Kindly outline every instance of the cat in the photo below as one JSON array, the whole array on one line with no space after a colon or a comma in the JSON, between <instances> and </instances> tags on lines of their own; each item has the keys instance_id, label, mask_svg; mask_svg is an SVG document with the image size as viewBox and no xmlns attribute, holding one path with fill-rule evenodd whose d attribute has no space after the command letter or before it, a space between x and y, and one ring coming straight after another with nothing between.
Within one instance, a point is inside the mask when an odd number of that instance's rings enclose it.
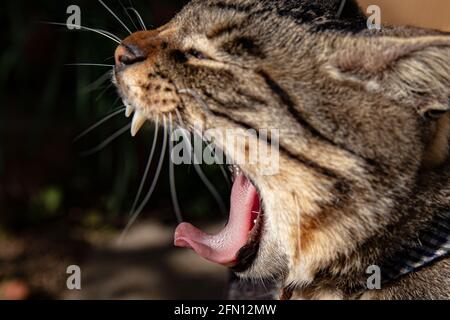
<instances>
[{"instance_id":1,"label":"cat","mask_svg":"<svg viewBox=\"0 0 450 320\"><path fill-rule=\"evenodd\" d=\"M233 166L234 178L229 223L219 235L208 235L188 223L182 223L175 232L175 245L191 248L205 258L229 266L242 279L271 279L277 283L283 299L450 299L450 261L448 257L448 226L450 207L450 165L448 147L450 128L450 33L411 27L383 27L381 31L367 29L365 17L355 1L348 1L338 15L342 0L193 0L167 24L154 30L136 32L124 40L115 52L116 65L113 80L127 108L127 116L133 114L132 135L136 134L145 122L163 118L191 131L199 127L218 133L233 132L238 139L245 130L277 129L278 135L268 138L279 142L279 173L266 176L259 165L246 163ZM408 271L395 273L409 259L403 257L425 250L423 239L436 234L445 240L432 252L440 252L439 256ZM383 276L393 269L394 276L381 278L382 285L374 290L368 289L369 266L381 269ZM232 146L223 143L218 146L228 154ZM247 143L255 143L260 137L256 136Z\"/></svg>"}]
</instances>

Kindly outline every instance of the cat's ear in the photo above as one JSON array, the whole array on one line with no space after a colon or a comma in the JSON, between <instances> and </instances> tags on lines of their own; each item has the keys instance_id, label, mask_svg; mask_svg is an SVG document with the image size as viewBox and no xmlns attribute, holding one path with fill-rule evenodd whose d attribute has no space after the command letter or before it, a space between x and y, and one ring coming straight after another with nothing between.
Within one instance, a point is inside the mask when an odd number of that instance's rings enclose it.
<instances>
[{"instance_id":1,"label":"cat's ear","mask_svg":"<svg viewBox=\"0 0 450 320\"><path fill-rule=\"evenodd\" d=\"M421 114L433 117L446 112L450 109L449 101L450 93L450 35L437 35L413 37L409 38L389 37L360 37L346 38L339 42L338 47L331 55L326 65L326 71L336 80L349 82L361 86L367 90L385 95L392 99L408 104L414 105Z\"/></svg>"}]
</instances>

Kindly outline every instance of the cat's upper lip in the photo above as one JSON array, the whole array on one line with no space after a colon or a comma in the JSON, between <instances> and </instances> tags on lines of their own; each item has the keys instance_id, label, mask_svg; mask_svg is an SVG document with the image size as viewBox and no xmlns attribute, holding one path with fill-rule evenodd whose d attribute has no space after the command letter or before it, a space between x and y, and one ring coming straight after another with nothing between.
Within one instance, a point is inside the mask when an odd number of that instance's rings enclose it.
<instances>
[{"instance_id":1,"label":"cat's upper lip","mask_svg":"<svg viewBox=\"0 0 450 320\"><path fill-rule=\"evenodd\" d=\"M188 223L183 223L178 226L175 232L174 241L175 245L181 247L187 247L192 249L204 258L213 262L237 268L241 268L244 264L248 264L249 260L249 248L256 248L255 243L259 237L261 215L260 197L255 187L252 183L237 166L233 166L234 182L231 195L230 217L227 224L217 235L211 235L207 234Z\"/></svg>"},{"instance_id":2,"label":"cat's upper lip","mask_svg":"<svg viewBox=\"0 0 450 320\"><path fill-rule=\"evenodd\" d=\"M133 115L131 126L131 134L134 138L136 135L148 119L145 116L142 112L140 112L138 108L137 108L124 97L122 98L123 102L126 108L125 111L125 116L128 118L132 116ZM117 79L116 77L115 75L115 79Z\"/></svg>"}]
</instances>

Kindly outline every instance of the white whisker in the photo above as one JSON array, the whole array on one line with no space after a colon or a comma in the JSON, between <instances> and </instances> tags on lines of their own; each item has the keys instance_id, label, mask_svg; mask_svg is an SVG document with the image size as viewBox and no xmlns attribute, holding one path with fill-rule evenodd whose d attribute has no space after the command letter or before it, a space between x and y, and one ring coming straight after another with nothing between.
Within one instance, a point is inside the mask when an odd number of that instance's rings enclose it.
<instances>
[{"instance_id":1,"label":"white whisker","mask_svg":"<svg viewBox=\"0 0 450 320\"><path fill-rule=\"evenodd\" d=\"M207 114L211 114L211 113L208 106L205 101L201 98L199 94L193 90L189 89L182 89L178 90L178 93L183 94L187 94L191 96L195 99L197 100L197 101Z\"/></svg>"},{"instance_id":2,"label":"white whisker","mask_svg":"<svg viewBox=\"0 0 450 320\"><path fill-rule=\"evenodd\" d=\"M177 118L180 123L180 126L181 124L184 128L184 124L180 113L178 109L175 109L175 110L177 117Z\"/></svg>"},{"instance_id":3,"label":"white whisker","mask_svg":"<svg viewBox=\"0 0 450 320\"><path fill-rule=\"evenodd\" d=\"M154 137L150 153L148 159L146 167L136 196L131 209L130 214L131 216L135 211L136 207L142 192L143 188L149 172L152 161L154 154L156 148L158 135L159 117L156 120L155 124L155 128Z\"/></svg>"},{"instance_id":4,"label":"white whisker","mask_svg":"<svg viewBox=\"0 0 450 320\"><path fill-rule=\"evenodd\" d=\"M108 64L104 64L88 63L73 63L69 64L65 64L65 66L90 66L107 67L114 67L114 65Z\"/></svg>"},{"instance_id":5,"label":"white whisker","mask_svg":"<svg viewBox=\"0 0 450 320\"><path fill-rule=\"evenodd\" d=\"M116 104L120 101L121 101L121 97L119 97L121 96L117 97L114 101L110 110L114 111L115 109Z\"/></svg>"},{"instance_id":6,"label":"white whisker","mask_svg":"<svg viewBox=\"0 0 450 320\"><path fill-rule=\"evenodd\" d=\"M119 243L121 243L129 230L133 224L148 202L152 195L161 172L163 162L165 153L167 148L167 128L164 123L163 145L157 169L151 186L149 190L141 204L138 208L132 215L129 221L121 235L119 239ZM165 118L164 121L165 123Z\"/></svg>"},{"instance_id":7,"label":"white whisker","mask_svg":"<svg viewBox=\"0 0 450 320\"><path fill-rule=\"evenodd\" d=\"M191 157L193 154L194 160L194 168L202 181L214 198L218 204L221 212L225 215L226 215L226 206L225 206L221 197L217 190L214 186L206 176L199 165L197 164L198 160L195 154L195 152L192 153L192 145L189 137L186 135L184 130L180 130L185 139L188 144L188 149L190 153Z\"/></svg>"},{"instance_id":8,"label":"white whisker","mask_svg":"<svg viewBox=\"0 0 450 320\"><path fill-rule=\"evenodd\" d=\"M92 131L97 128L101 125L106 122L112 118L125 111L125 108L121 107L117 110L103 118L99 121L84 131L76 137L75 137L73 141L74 143L78 141Z\"/></svg>"},{"instance_id":9,"label":"white whisker","mask_svg":"<svg viewBox=\"0 0 450 320\"><path fill-rule=\"evenodd\" d=\"M105 89L101 92L100 93L96 98L95 101L98 102L107 91L115 85L112 82L108 85L107 85Z\"/></svg>"},{"instance_id":10,"label":"white whisker","mask_svg":"<svg viewBox=\"0 0 450 320\"><path fill-rule=\"evenodd\" d=\"M338 11L336 15L336 17L338 20L341 16L346 4L346 0L341 0L341 3L339 7Z\"/></svg>"},{"instance_id":11,"label":"white whisker","mask_svg":"<svg viewBox=\"0 0 450 320\"><path fill-rule=\"evenodd\" d=\"M207 144L206 146L214 157L216 163L219 167L221 171L221 172L225 179L228 185L230 185L230 182L229 177L226 171L223 166L223 164L219 163L218 157L216 153L213 149L211 145ZM199 134L194 128L194 134L204 141L201 134Z\"/></svg>"},{"instance_id":12,"label":"white whisker","mask_svg":"<svg viewBox=\"0 0 450 320\"><path fill-rule=\"evenodd\" d=\"M119 0L119 2L123 10L126 14L133 25L135 29L135 30L139 30L139 29L136 25L134 21L129 13L127 9L123 4L121 0Z\"/></svg>"},{"instance_id":13,"label":"white whisker","mask_svg":"<svg viewBox=\"0 0 450 320\"><path fill-rule=\"evenodd\" d=\"M117 43L117 44L121 44L121 39L115 35L107 31L101 29L97 29L78 25L66 23L46 22L41 22L43 23L53 25L57 25L61 26L79 28L80 30L89 31L99 34ZM78 31L78 29L73 29L74 31Z\"/></svg>"},{"instance_id":14,"label":"white whisker","mask_svg":"<svg viewBox=\"0 0 450 320\"><path fill-rule=\"evenodd\" d=\"M130 34L132 34L131 30L127 27L123 21L109 8L102 0L98 0L100 4L106 8L111 14L129 33Z\"/></svg>"},{"instance_id":15,"label":"white whisker","mask_svg":"<svg viewBox=\"0 0 450 320\"><path fill-rule=\"evenodd\" d=\"M80 156L84 157L89 156L98 152L102 150L106 147L113 141L119 137L131 128L131 124L129 124L114 133L107 139L97 146L91 149L81 153Z\"/></svg>"},{"instance_id":16,"label":"white whisker","mask_svg":"<svg viewBox=\"0 0 450 320\"><path fill-rule=\"evenodd\" d=\"M297 253L299 253L301 249L301 219L300 206L298 198L295 193L294 195L293 193L294 200L296 204L297 210L295 210L296 212L296 217L298 230L297 243Z\"/></svg>"},{"instance_id":17,"label":"white whisker","mask_svg":"<svg viewBox=\"0 0 450 320\"><path fill-rule=\"evenodd\" d=\"M199 103L203 104L207 112L209 112L209 109L207 105L195 92L195 91L188 89L183 89L178 91L180 93L186 93L191 95L195 98L196 98ZM223 167L222 164L219 164L219 167L228 185L230 185L231 184L229 178L229 177L226 171ZM178 119L181 125L184 127L183 121L178 109L175 109L177 116ZM217 155L214 151L214 157L217 163L218 162L217 158ZM212 154L212 148L209 144L207 146L211 152ZM201 137L202 136L197 133L194 129L194 133L198 135L197 136Z\"/></svg>"},{"instance_id":18,"label":"white whisker","mask_svg":"<svg viewBox=\"0 0 450 320\"><path fill-rule=\"evenodd\" d=\"M174 170L174 164L171 158L173 149L173 142L170 136L172 132L173 127L172 116L173 115L169 114L169 124L170 128L169 132L169 176L170 184L171 196L173 204L174 209L178 223L184 222L183 221L183 220L177 197L176 186Z\"/></svg>"},{"instance_id":19,"label":"white whisker","mask_svg":"<svg viewBox=\"0 0 450 320\"><path fill-rule=\"evenodd\" d=\"M131 10L136 14L134 15L136 15L141 26L144 31L148 30L147 29L143 20L141 16L138 11L134 8L132 7L130 7L126 9Z\"/></svg>"},{"instance_id":20,"label":"white whisker","mask_svg":"<svg viewBox=\"0 0 450 320\"><path fill-rule=\"evenodd\" d=\"M100 76L98 79L93 82L89 84L84 88L83 87L83 92L88 93L94 91L100 87L103 83L111 79L111 72L109 71Z\"/></svg>"}]
</instances>

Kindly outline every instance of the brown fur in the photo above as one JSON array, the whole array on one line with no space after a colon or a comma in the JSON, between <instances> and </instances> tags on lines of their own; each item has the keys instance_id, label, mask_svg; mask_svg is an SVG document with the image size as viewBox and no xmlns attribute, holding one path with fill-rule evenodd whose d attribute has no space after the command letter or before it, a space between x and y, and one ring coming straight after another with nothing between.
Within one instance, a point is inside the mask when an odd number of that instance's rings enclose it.
<instances>
[{"instance_id":1,"label":"brown fur","mask_svg":"<svg viewBox=\"0 0 450 320\"><path fill-rule=\"evenodd\" d=\"M450 162L448 158L449 123L447 114L437 119L427 117L434 111L447 111L450 107L450 34L411 28L386 28L381 32L365 30L365 19L351 0L340 20L334 17L340 1L210 0L194 0L167 25L155 31L136 33L125 40L124 45L138 49L144 59L117 71L115 77L120 94L135 111L150 120L170 114L174 120L180 112L183 125L192 130L199 125L206 129L235 130L237 136L245 128L280 129L280 173L274 176L263 176L259 166L242 165L242 169L258 188L262 197L265 219L256 260L240 276L253 278L268 277L277 278L282 285L296 288L294 297L318 298L371 298L382 299L447 298L450 292L448 259L421 270L376 292L367 292L365 286L367 265L382 264L386 258L415 243L417 235L438 214L450 212ZM158 90L150 75L157 75ZM163 86L170 89L162 95Z\"/></svg>"}]
</instances>

